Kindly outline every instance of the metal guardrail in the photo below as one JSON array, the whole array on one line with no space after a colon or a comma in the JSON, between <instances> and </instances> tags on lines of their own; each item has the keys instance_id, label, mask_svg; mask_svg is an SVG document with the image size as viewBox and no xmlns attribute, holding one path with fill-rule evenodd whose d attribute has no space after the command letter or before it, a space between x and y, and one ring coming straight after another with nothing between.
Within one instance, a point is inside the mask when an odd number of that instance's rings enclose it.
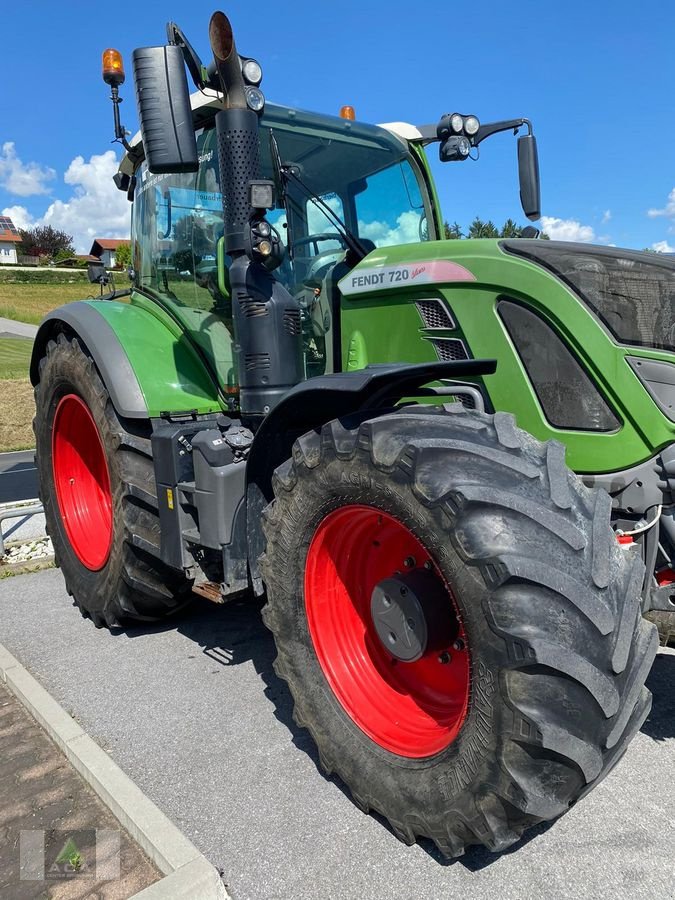
<instances>
[{"instance_id":1,"label":"metal guardrail","mask_svg":"<svg viewBox=\"0 0 675 900\"><path fill-rule=\"evenodd\" d=\"M5 556L4 538L2 532L2 523L5 519L18 518L43 513L44 509L41 503L37 499L28 501L28 505L10 507L6 508L0 508L0 557Z\"/></svg>"}]
</instances>

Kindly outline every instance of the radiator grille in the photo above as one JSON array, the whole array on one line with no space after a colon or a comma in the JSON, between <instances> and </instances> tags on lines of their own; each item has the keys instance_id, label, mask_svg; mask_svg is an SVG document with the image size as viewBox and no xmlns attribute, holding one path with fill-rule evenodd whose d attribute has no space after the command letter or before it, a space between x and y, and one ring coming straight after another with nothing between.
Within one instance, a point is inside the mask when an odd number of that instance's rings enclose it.
<instances>
[{"instance_id":1,"label":"radiator grille","mask_svg":"<svg viewBox=\"0 0 675 900\"><path fill-rule=\"evenodd\" d=\"M456 326L452 316L443 301L436 298L417 301L416 306L422 320L424 327L432 329L454 329Z\"/></svg>"},{"instance_id":2,"label":"radiator grille","mask_svg":"<svg viewBox=\"0 0 675 900\"><path fill-rule=\"evenodd\" d=\"M455 338L432 338L431 342L440 361L448 361L465 360L469 358L464 344L462 340Z\"/></svg>"}]
</instances>

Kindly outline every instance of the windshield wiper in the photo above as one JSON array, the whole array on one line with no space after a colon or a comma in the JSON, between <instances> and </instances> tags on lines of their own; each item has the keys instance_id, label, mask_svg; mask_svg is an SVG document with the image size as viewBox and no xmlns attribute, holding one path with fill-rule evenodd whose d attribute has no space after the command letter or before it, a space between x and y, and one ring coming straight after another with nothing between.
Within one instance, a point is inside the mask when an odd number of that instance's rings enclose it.
<instances>
[{"instance_id":1,"label":"windshield wiper","mask_svg":"<svg viewBox=\"0 0 675 900\"><path fill-rule=\"evenodd\" d=\"M325 216L337 230L349 248L359 261L365 257L368 253L357 237L351 233L339 216L334 211L322 198L315 194L293 169L293 164L282 165L277 142L272 129L270 129L270 146L275 178L279 183L279 190L287 215L288 240L289 254L292 259L292 236L290 232L290 220L286 194L286 184L290 182L294 183L316 207L322 211Z\"/></svg>"}]
</instances>

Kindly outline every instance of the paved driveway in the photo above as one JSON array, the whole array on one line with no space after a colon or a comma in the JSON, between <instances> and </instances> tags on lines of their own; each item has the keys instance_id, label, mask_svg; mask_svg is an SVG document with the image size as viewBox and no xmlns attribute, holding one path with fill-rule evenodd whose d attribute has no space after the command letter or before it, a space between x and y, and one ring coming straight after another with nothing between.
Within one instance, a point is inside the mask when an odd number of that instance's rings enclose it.
<instances>
[{"instance_id":1,"label":"paved driveway","mask_svg":"<svg viewBox=\"0 0 675 900\"><path fill-rule=\"evenodd\" d=\"M246 898L354 898L524 900L550 898L673 898L675 877L675 652L660 652L649 680L655 702L651 716L616 770L585 800L551 828L537 830L516 850L497 858L478 848L452 864L443 863L430 845L406 848L375 818L363 815L346 797L339 784L320 775L311 743L291 722L288 696L271 669L274 650L255 603L233 603L221 608L198 603L169 628L139 629L113 636L81 618L64 591L61 574L54 570L0 581L0 641L25 664L216 866L220 866L235 900Z\"/></svg>"}]
</instances>

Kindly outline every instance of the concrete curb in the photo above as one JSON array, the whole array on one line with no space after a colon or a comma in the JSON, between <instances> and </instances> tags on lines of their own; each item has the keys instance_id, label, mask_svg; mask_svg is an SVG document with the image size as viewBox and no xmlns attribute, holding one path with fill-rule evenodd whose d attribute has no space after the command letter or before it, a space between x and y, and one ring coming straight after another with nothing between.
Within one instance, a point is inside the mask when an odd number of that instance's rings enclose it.
<instances>
[{"instance_id":1,"label":"concrete curb","mask_svg":"<svg viewBox=\"0 0 675 900\"><path fill-rule=\"evenodd\" d=\"M0 678L23 704L59 747L74 767L99 796L137 843L166 877L135 895L134 900L231 900L215 868L183 834L86 733L4 646L0 643Z\"/></svg>"}]
</instances>

